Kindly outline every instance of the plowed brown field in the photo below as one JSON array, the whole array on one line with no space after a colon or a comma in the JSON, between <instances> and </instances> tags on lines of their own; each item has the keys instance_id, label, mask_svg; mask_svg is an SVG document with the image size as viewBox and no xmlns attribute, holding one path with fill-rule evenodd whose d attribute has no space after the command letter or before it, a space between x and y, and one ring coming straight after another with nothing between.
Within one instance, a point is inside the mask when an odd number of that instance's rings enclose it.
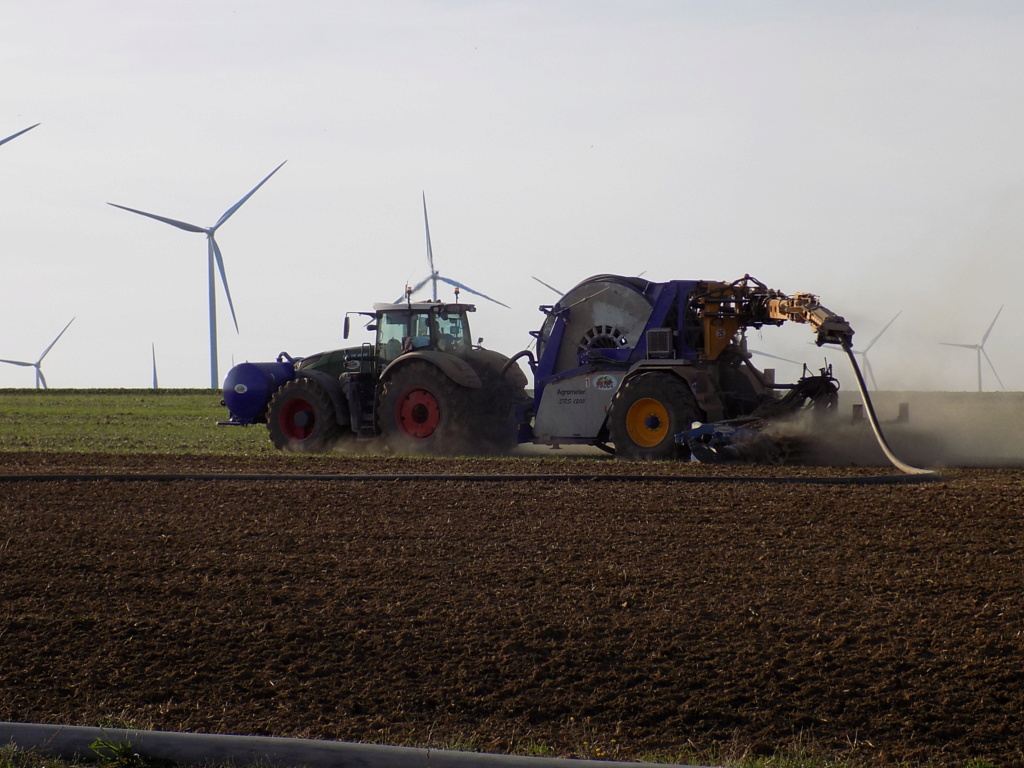
<instances>
[{"instance_id":1,"label":"plowed brown field","mask_svg":"<svg viewBox=\"0 0 1024 768\"><path fill-rule=\"evenodd\" d=\"M724 745L765 753L795 745L885 764L907 761L960 766L971 760L1024 763L1024 471L1009 469L952 471L936 482L911 486L732 482L732 474L781 478L879 473L863 469L727 469L684 464L635 465L611 461L349 459L334 457L227 458L0 453L0 474L218 472L436 474L431 480L196 479L0 481L0 720L89 725L111 720L158 729L443 745L461 742L489 751L516 751L531 743L551 746L556 754L624 759ZM649 473L644 482L557 479L473 482L443 477L459 473L550 474ZM667 482L658 475L710 475L709 483Z\"/></svg>"}]
</instances>

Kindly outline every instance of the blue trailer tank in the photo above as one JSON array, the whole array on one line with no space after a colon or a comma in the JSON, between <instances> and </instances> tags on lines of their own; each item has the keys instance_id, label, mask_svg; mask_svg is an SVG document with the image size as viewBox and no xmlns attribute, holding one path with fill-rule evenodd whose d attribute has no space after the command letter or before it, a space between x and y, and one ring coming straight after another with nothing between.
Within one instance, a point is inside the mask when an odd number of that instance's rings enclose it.
<instances>
[{"instance_id":1,"label":"blue trailer tank","mask_svg":"<svg viewBox=\"0 0 1024 768\"><path fill-rule=\"evenodd\" d=\"M224 403L228 409L231 424L251 424L264 421L266 410L273 393L283 385L296 377L294 363L278 361L279 362L244 363L234 366L226 376L223 389Z\"/></svg>"}]
</instances>

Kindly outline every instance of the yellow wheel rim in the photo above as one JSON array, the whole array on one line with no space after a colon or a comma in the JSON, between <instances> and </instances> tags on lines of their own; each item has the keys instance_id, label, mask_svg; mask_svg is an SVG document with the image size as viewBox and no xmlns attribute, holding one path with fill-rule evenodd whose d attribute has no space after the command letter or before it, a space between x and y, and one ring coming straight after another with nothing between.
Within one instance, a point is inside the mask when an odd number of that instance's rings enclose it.
<instances>
[{"instance_id":1,"label":"yellow wheel rim","mask_svg":"<svg viewBox=\"0 0 1024 768\"><path fill-rule=\"evenodd\" d=\"M669 414L665 406L659 401L652 398L643 398L638 400L629 408L625 418L627 432L631 440L637 445L645 448L649 448L659 445L667 436L670 424Z\"/></svg>"}]
</instances>

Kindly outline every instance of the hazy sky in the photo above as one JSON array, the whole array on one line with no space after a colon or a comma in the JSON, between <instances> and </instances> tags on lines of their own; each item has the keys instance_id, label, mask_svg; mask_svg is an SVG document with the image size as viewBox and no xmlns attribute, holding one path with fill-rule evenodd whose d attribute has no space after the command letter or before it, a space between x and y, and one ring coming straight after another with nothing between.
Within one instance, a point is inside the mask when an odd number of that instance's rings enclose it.
<instances>
[{"instance_id":1,"label":"hazy sky","mask_svg":"<svg viewBox=\"0 0 1024 768\"><path fill-rule=\"evenodd\" d=\"M438 270L512 306L511 311L479 300L474 331L491 347L511 355L527 346L543 318L536 307L557 298L531 276L564 289L595 273L643 274L650 279L734 280L747 273L784 292L809 291L852 322L860 349L899 311L903 313L870 353L880 388L975 389L975 353L938 342L976 343L1004 304L986 347L1007 389L1024 390L1024 358L1016 335L1019 285L1024 277L1024 9L1017 2L785 2L380 0L105 2L40 0L6 7L0 31L0 139L39 121L41 126L0 147L0 358L34 361L72 316L78 318L42 363L50 387L149 387L154 343L162 387L203 387L209 382L206 238L110 207L109 201L207 227L279 163L288 163L218 231L240 330L236 335L218 284L221 378L234 362L340 347L343 314L393 299L427 273L420 195L425 191ZM842 355L813 347L808 329L792 326L756 334L751 346L819 367L826 354L851 387ZM32 369L0 364L0 387L33 387ZM800 369L781 365L779 379L791 379Z\"/></svg>"}]
</instances>

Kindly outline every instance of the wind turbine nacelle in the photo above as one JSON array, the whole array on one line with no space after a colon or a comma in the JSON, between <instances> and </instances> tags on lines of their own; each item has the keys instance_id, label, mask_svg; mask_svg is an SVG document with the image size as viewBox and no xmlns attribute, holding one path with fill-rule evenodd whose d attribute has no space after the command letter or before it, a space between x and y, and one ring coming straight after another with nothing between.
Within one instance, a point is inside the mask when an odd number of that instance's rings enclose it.
<instances>
[{"instance_id":1,"label":"wind turbine nacelle","mask_svg":"<svg viewBox=\"0 0 1024 768\"><path fill-rule=\"evenodd\" d=\"M294 363L278 361L279 362L244 363L234 366L226 376L223 389L224 404L229 411L231 423L240 424L264 423L268 404L274 392L286 383L296 377Z\"/></svg>"}]
</instances>

